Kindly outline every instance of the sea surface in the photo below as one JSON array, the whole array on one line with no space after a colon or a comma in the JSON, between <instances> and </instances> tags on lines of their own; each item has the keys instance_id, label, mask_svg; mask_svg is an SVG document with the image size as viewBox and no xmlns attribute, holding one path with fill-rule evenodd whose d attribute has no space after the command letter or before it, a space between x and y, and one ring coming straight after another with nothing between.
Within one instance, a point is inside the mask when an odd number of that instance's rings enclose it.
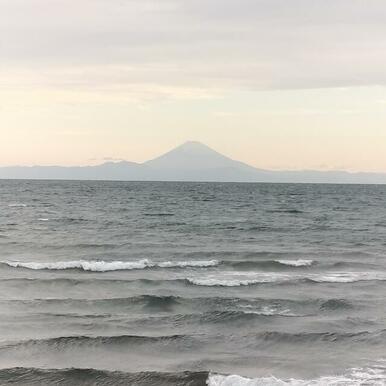
<instances>
[{"instance_id":1,"label":"sea surface","mask_svg":"<svg viewBox=\"0 0 386 386\"><path fill-rule=\"evenodd\" d=\"M0 385L145 385L168 386L345 385L386 385L386 186L342 185L98 182L42 181L0 181Z\"/></svg>"}]
</instances>

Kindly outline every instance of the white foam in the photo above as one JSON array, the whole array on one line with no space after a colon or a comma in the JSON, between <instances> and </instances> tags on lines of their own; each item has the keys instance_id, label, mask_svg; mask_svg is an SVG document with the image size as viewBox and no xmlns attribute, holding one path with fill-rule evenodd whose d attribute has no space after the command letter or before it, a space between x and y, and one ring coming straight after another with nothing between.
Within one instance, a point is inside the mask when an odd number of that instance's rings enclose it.
<instances>
[{"instance_id":1,"label":"white foam","mask_svg":"<svg viewBox=\"0 0 386 386\"><path fill-rule=\"evenodd\" d=\"M230 280L211 278L201 278L203 279L195 278L188 278L187 280L191 283L195 285L202 286L222 286L226 287L245 286L261 283L263 282L262 280L254 279L243 279L245 280L238 279Z\"/></svg>"},{"instance_id":2,"label":"white foam","mask_svg":"<svg viewBox=\"0 0 386 386\"><path fill-rule=\"evenodd\" d=\"M39 218L38 221L46 222L50 220L47 218Z\"/></svg>"},{"instance_id":3,"label":"white foam","mask_svg":"<svg viewBox=\"0 0 386 386\"><path fill-rule=\"evenodd\" d=\"M27 207L27 205L23 203L12 203L7 206L9 207L16 207L14 208L21 207Z\"/></svg>"},{"instance_id":4,"label":"white foam","mask_svg":"<svg viewBox=\"0 0 386 386\"><path fill-rule=\"evenodd\" d=\"M187 261L175 262L171 261L155 263L157 267L165 268L182 267L180 268L187 267L209 267L216 266L220 263L216 260L211 260L207 261Z\"/></svg>"},{"instance_id":5,"label":"white foam","mask_svg":"<svg viewBox=\"0 0 386 386\"><path fill-rule=\"evenodd\" d=\"M310 266L315 262L312 260L307 260L299 259L297 260L275 260L276 262L281 264L284 265L297 267L306 266Z\"/></svg>"},{"instance_id":6,"label":"white foam","mask_svg":"<svg viewBox=\"0 0 386 386\"><path fill-rule=\"evenodd\" d=\"M230 376L210 374L206 384L209 386L358 386L362 385L382 386L386 386L386 367L382 366L375 366L377 367L361 368L353 368L342 375L332 376L327 376L309 380L295 379L288 379L284 380L272 376L252 379L236 375L228 375Z\"/></svg>"},{"instance_id":7,"label":"white foam","mask_svg":"<svg viewBox=\"0 0 386 386\"><path fill-rule=\"evenodd\" d=\"M147 259L142 259L142 260L126 262L124 261L88 261L84 260L74 261L50 262L18 262L8 261L3 263L15 268L25 268L35 270L54 270L77 269L81 269L85 271L101 272L121 270L129 270L150 268L157 267L163 268L194 267L211 267L218 264L217 260L203 261L161 262L153 262Z\"/></svg>"},{"instance_id":8,"label":"white foam","mask_svg":"<svg viewBox=\"0 0 386 386\"><path fill-rule=\"evenodd\" d=\"M222 272L224 273L219 273L197 277L191 277L186 279L193 284L203 286L224 286L226 287L243 286L262 283L271 283L273 282L291 280L291 276L286 274L270 273L247 273L247 274L240 272Z\"/></svg>"},{"instance_id":9,"label":"white foam","mask_svg":"<svg viewBox=\"0 0 386 386\"><path fill-rule=\"evenodd\" d=\"M334 272L336 273L317 274L307 277L316 282L345 283L349 283L361 281L386 281L386 272Z\"/></svg>"},{"instance_id":10,"label":"white foam","mask_svg":"<svg viewBox=\"0 0 386 386\"><path fill-rule=\"evenodd\" d=\"M263 307L257 310L249 309L251 310L243 310L243 313L248 314L252 314L264 316L286 316L290 317L298 316L295 314L291 313L291 310L287 309L281 310L276 307L272 306L263 306Z\"/></svg>"},{"instance_id":11,"label":"white foam","mask_svg":"<svg viewBox=\"0 0 386 386\"><path fill-rule=\"evenodd\" d=\"M209 274L186 278L191 284L202 286L222 286L226 287L245 286L256 284L271 283L282 283L308 279L320 283L326 282L333 283L349 283L361 281L371 281L375 280L384 281L386 280L386 272L343 272L321 273L297 274L288 274L272 272L271 273L255 272L246 273L242 272L221 272L223 273Z\"/></svg>"}]
</instances>

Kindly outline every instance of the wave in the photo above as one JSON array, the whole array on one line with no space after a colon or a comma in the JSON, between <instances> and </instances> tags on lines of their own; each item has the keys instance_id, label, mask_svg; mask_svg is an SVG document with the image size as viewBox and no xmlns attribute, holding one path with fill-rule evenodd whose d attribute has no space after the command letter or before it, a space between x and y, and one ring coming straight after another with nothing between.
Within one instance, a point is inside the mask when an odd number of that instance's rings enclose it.
<instances>
[{"instance_id":1,"label":"wave","mask_svg":"<svg viewBox=\"0 0 386 386\"><path fill-rule=\"evenodd\" d=\"M3 261L1 263L14 268L22 268L34 270L55 270L78 269L85 271L101 272L125 270L131 270L151 268L185 268L192 267L201 268L217 266L220 263L216 260L210 260L204 261L200 260L184 261L175 261L156 262L146 259L135 261L88 261L84 260L72 261L48 262L30 262L8 261Z\"/></svg>"},{"instance_id":2,"label":"wave","mask_svg":"<svg viewBox=\"0 0 386 386\"><path fill-rule=\"evenodd\" d=\"M281 299L253 299L251 300L239 298L229 298L213 297L207 298L203 297L193 298L188 298L172 296L142 295L131 299L128 301L139 303L145 308L157 309L167 311L176 306L190 307L196 310L199 306L202 310L208 309L211 311L202 313L203 318L223 320L229 319L242 318L249 315L254 316L299 316L292 313L289 308L297 301ZM305 302L297 302L303 306ZM218 310L219 306L223 310ZM214 306L218 309L213 310ZM223 311L224 307L228 310Z\"/></svg>"},{"instance_id":3,"label":"wave","mask_svg":"<svg viewBox=\"0 0 386 386\"><path fill-rule=\"evenodd\" d=\"M378 264L368 262L348 261L337 261L339 262L335 262L328 265L327 268L332 267L330 268L341 269L350 269L354 268L361 269L361 268L368 269L373 269L375 270L380 268Z\"/></svg>"},{"instance_id":4,"label":"wave","mask_svg":"<svg viewBox=\"0 0 386 386\"><path fill-rule=\"evenodd\" d=\"M174 213L145 213L142 215L146 216L153 217L167 217L174 216Z\"/></svg>"},{"instance_id":5,"label":"wave","mask_svg":"<svg viewBox=\"0 0 386 386\"><path fill-rule=\"evenodd\" d=\"M162 320L168 323L179 324L184 324L185 327L188 322L195 325L202 323L209 324L226 324L236 322L239 326L240 322L250 323L254 320L259 320L263 318L282 317L292 317L303 316L301 315L296 315L287 310L281 310L274 307L268 307L269 306L254 310L217 310L200 313L186 314L178 314L170 316L157 318L151 317L157 323Z\"/></svg>"},{"instance_id":6,"label":"wave","mask_svg":"<svg viewBox=\"0 0 386 386\"><path fill-rule=\"evenodd\" d=\"M299 315L292 313L290 309L281 309L276 306L264 306L259 309L255 309L247 310L243 311L244 314L264 316L275 316L292 317L305 316L303 315Z\"/></svg>"},{"instance_id":7,"label":"wave","mask_svg":"<svg viewBox=\"0 0 386 386\"><path fill-rule=\"evenodd\" d=\"M0 305L8 309L29 310L36 312L40 310L46 311L69 310L79 310L83 312L111 313L117 310L121 312L138 308L144 315L148 312L179 312L186 316L194 315L198 312L203 314L216 313L226 310L225 318L231 314L232 319L236 312L241 317L248 315L293 317L308 316L320 311L338 312L354 308L354 304L344 299L310 299L298 300L279 298L258 298L222 297L189 297L166 295L145 294L131 297L119 297L90 299L78 298L61 298L0 300ZM194 310L194 314L189 313Z\"/></svg>"},{"instance_id":8,"label":"wave","mask_svg":"<svg viewBox=\"0 0 386 386\"><path fill-rule=\"evenodd\" d=\"M239 311L233 311L213 312L208 316L212 317L215 316L215 318L221 321L231 320L236 319L252 319L260 316L265 317L279 316L284 317L292 317L299 316L292 313L287 309L280 310L279 308L271 306L266 306L256 309L245 310Z\"/></svg>"},{"instance_id":9,"label":"wave","mask_svg":"<svg viewBox=\"0 0 386 386\"><path fill-rule=\"evenodd\" d=\"M371 367L357 368L353 368L340 375L324 376L319 378L306 380L304 379L280 379L273 376L257 378L252 379L236 375L229 375L209 374L207 382L207 386L286 386L320 386L333 385L356 386L364 385L383 386L386 384L386 367L383 365L378 365Z\"/></svg>"},{"instance_id":10,"label":"wave","mask_svg":"<svg viewBox=\"0 0 386 386\"><path fill-rule=\"evenodd\" d=\"M240 307L250 308L255 307L275 306L306 305L313 304L318 305L330 300L318 299L298 300L275 298L251 298L229 297L188 297L169 295L162 295L144 294L142 295L125 297L97 298L46 298L24 299L16 299L12 300L6 299L0 299L0 305L5 304L25 305L35 307L41 305L45 306L50 304L63 306L65 304L76 306L95 305L110 305L123 306L135 304L143 306L176 305L183 305L207 307L211 310L215 305L229 308Z\"/></svg>"},{"instance_id":11,"label":"wave","mask_svg":"<svg viewBox=\"0 0 386 386\"><path fill-rule=\"evenodd\" d=\"M187 278L188 283L200 286L217 286L226 287L247 286L270 283L273 284L279 284L303 282L314 283L351 283L363 281L386 281L386 273L382 272L343 272L321 273L299 275L295 275L271 272L267 273L262 272L247 274L240 272L233 275L209 275L198 277L193 277Z\"/></svg>"},{"instance_id":12,"label":"wave","mask_svg":"<svg viewBox=\"0 0 386 386\"><path fill-rule=\"evenodd\" d=\"M92 369L82 369L78 368L64 369L17 368L0 369L0 384L5 385L18 385L25 386L33 384L59 384L67 386L83 383L86 378L88 383L108 386L132 384L146 386L162 385L167 386L269 386L318 386L335 385L356 386L365 385L382 386L386 385L386 367L382 364L370 367L352 368L339 375L325 376L313 379L282 379L272 376L253 378L249 378L238 375L223 375L210 373L206 371L164 372L144 372L132 373Z\"/></svg>"},{"instance_id":13,"label":"wave","mask_svg":"<svg viewBox=\"0 0 386 386\"><path fill-rule=\"evenodd\" d=\"M168 295L157 295L150 294L137 296L89 299L75 298L63 298L0 300L0 307L9 310L16 310L18 314L35 315L59 315L63 317L109 317L113 315L130 314L134 311L140 320L150 315L152 320L157 324L157 318L170 321L207 322L213 322L224 323L235 320L252 320L260 318L297 317L313 316L320 312L338 313L357 308L356 304L344 299L306 299L300 300L273 298L272 299L258 298L253 299L234 297L188 297Z\"/></svg>"},{"instance_id":14,"label":"wave","mask_svg":"<svg viewBox=\"0 0 386 386\"><path fill-rule=\"evenodd\" d=\"M329 299L325 301L320 305L320 309L323 311L333 311L338 310L351 309L355 307L348 301L343 299Z\"/></svg>"},{"instance_id":15,"label":"wave","mask_svg":"<svg viewBox=\"0 0 386 386\"><path fill-rule=\"evenodd\" d=\"M267 213L276 213L281 214L279 213L288 214L300 214L305 213L301 210L297 209L273 209L271 210L266 210Z\"/></svg>"},{"instance_id":16,"label":"wave","mask_svg":"<svg viewBox=\"0 0 386 386\"><path fill-rule=\"evenodd\" d=\"M373 332L365 331L345 333L333 332L314 332L292 333L273 331L269 331L247 336L248 342L253 345L257 343L259 344L262 342L274 344L282 343L285 344L308 344L317 342L318 343L342 343L348 341L351 343L361 343L365 342L368 343L384 345L386 336L386 329L382 330L378 330Z\"/></svg>"},{"instance_id":17,"label":"wave","mask_svg":"<svg viewBox=\"0 0 386 386\"><path fill-rule=\"evenodd\" d=\"M228 265L234 268L245 270L250 270L255 268L264 269L286 269L304 267L309 267L317 263L314 260L298 259L296 260L266 260L254 261L250 260L236 261L229 261L225 260L220 264Z\"/></svg>"},{"instance_id":18,"label":"wave","mask_svg":"<svg viewBox=\"0 0 386 386\"><path fill-rule=\"evenodd\" d=\"M163 347L170 345L191 346L196 340L193 336L187 335L180 335L176 334L174 335L155 336L129 335L95 336L78 335L72 336L65 336L43 339L34 339L11 342L5 342L0 346L0 350L16 348L25 348L38 347L39 349L48 348L60 350L72 347L93 346L110 346L131 345L162 344Z\"/></svg>"},{"instance_id":19,"label":"wave","mask_svg":"<svg viewBox=\"0 0 386 386\"><path fill-rule=\"evenodd\" d=\"M269 272L263 272L248 274L244 274L240 272L232 276L229 272L222 273L197 275L188 277L172 277L164 279L148 279L144 278L122 279L82 278L10 278L5 278L0 281L5 282L23 285L27 283L34 285L50 285L52 284L69 286L76 285L100 285L104 284L119 285L123 284L159 287L164 285L171 286L191 286L216 287L243 287L258 285L281 285L310 284L321 284L325 283L346 284L365 281L369 282L386 281L386 273L367 272L357 273L342 273L320 274L297 275Z\"/></svg>"},{"instance_id":20,"label":"wave","mask_svg":"<svg viewBox=\"0 0 386 386\"><path fill-rule=\"evenodd\" d=\"M177 305L181 303L180 302L181 298L174 296L165 296L147 295L143 295L136 298L137 301L140 302L144 303L144 307L149 309L156 310L154 309L165 311L169 311L172 307Z\"/></svg>"},{"instance_id":21,"label":"wave","mask_svg":"<svg viewBox=\"0 0 386 386\"><path fill-rule=\"evenodd\" d=\"M308 280L312 282L321 283L325 282L334 283L350 283L364 281L386 281L386 272L335 272L337 273L317 274L311 275L304 280Z\"/></svg>"},{"instance_id":22,"label":"wave","mask_svg":"<svg viewBox=\"0 0 386 386\"><path fill-rule=\"evenodd\" d=\"M120 307L130 305L135 305L137 304L146 307L167 307L179 304L185 301L188 302L197 300L197 302L204 301L207 299L211 300L213 298L186 298L170 295L163 296L161 295L150 295L143 295L128 297L97 298L96 299L84 298L47 298L27 299L5 300L0 300L0 304L11 304L35 307L40 306L55 305L62 306L66 305L83 307L88 306L101 306L110 305Z\"/></svg>"},{"instance_id":23,"label":"wave","mask_svg":"<svg viewBox=\"0 0 386 386\"><path fill-rule=\"evenodd\" d=\"M300 259L296 260L276 260L276 262L281 264L284 265L296 267L309 266L310 266L315 263L314 262L313 260L307 260Z\"/></svg>"},{"instance_id":24,"label":"wave","mask_svg":"<svg viewBox=\"0 0 386 386\"><path fill-rule=\"evenodd\" d=\"M121 261L83 260L70 261L48 262L34 262L6 261L0 262L1 263L13 268L22 268L36 270L55 270L78 269L86 271L101 272L125 270L133 270L153 268L208 268L223 265L246 270L256 268L265 268L304 267L312 266L315 262L312 260L305 260L301 259L295 260L288 260L236 261L236 262L227 260L221 261L213 259L209 260L168 261L158 262L147 259L142 259L135 261Z\"/></svg>"},{"instance_id":25,"label":"wave","mask_svg":"<svg viewBox=\"0 0 386 386\"><path fill-rule=\"evenodd\" d=\"M131 373L93 369L82 369L78 368L62 369L19 368L0 369L0 385L19 385L23 386L38 385L53 385L59 384L65 386L71 386L79 384L83 384L87 379L87 384L111 386L122 385L131 385L152 386L156 385L171 386L205 386L210 374L205 371L190 372L188 371L178 373L164 372L147 372Z\"/></svg>"},{"instance_id":26,"label":"wave","mask_svg":"<svg viewBox=\"0 0 386 386\"><path fill-rule=\"evenodd\" d=\"M85 285L95 287L93 286L108 285L120 285L124 284L137 286L141 285L153 287L157 287L163 285L163 284L185 286L190 283L184 278L178 279L147 279L143 278L133 279L123 279L93 278L95 277L87 278L81 278L77 279L73 278L32 278L17 277L13 278L1 278L0 283L10 283L22 286L27 285L39 286L41 285L51 287L54 285L59 288L59 285L71 288L75 285L78 286Z\"/></svg>"},{"instance_id":27,"label":"wave","mask_svg":"<svg viewBox=\"0 0 386 386\"><path fill-rule=\"evenodd\" d=\"M214 286L227 287L246 286L265 283L270 282L272 283L274 281L267 279L268 280L260 279L217 279L214 277L210 278L187 278L187 282L194 285L201 286L210 286L208 287Z\"/></svg>"},{"instance_id":28,"label":"wave","mask_svg":"<svg viewBox=\"0 0 386 386\"><path fill-rule=\"evenodd\" d=\"M7 207L16 208L22 208L27 207L27 204L21 203L12 203L7 205L9 206Z\"/></svg>"},{"instance_id":29,"label":"wave","mask_svg":"<svg viewBox=\"0 0 386 386\"><path fill-rule=\"evenodd\" d=\"M199 313L163 315L146 317L142 318L136 320L136 324L140 325L144 323L148 326L150 325L159 328L161 325L179 327L183 327L192 326L192 328L196 329L198 325L231 325L234 323L239 327L242 323L249 326L253 321L266 320L267 318L280 317L291 317L300 316L302 315L297 315L279 311L267 307L265 310L255 311L226 310L218 310Z\"/></svg>"}]
</instances>

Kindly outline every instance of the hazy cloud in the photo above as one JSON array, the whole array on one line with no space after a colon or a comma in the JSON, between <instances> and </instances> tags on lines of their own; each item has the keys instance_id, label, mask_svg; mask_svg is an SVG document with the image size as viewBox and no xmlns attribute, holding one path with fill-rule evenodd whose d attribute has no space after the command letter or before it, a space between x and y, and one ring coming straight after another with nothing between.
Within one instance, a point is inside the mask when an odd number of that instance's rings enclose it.
<instances>
[{"instance_id":1,"label":"hazy cloud","mask_svg":"<svg viewBox=\"0 0 386 386\"><path fill-rule=\"evenodd\" d=\"M57 87L100 89L133 93L146 88L172 90L171 97L196 88L205 95L213 90L342 87L386 84L386 3L382 0L191 0L44 0L0 0L0 82L5 80L4 72L11 68L17 76L7 78L11 86L22 80L24 72L36 73L37 83Z\"/></svg>"}]
</instances>

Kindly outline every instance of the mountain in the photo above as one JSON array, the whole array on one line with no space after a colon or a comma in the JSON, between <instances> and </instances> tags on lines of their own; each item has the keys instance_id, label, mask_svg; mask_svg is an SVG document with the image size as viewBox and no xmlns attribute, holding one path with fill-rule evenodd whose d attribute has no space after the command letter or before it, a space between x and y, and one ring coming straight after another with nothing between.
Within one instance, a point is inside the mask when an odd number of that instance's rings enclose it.
<instances>
[{"instance_id":1,"label":"mountain","mask_svg":"<svg viewBox=\"0 0 386 386\"><path fill-rule=\"evenodd\" d=\"M156 173L156 176L162 176L162 180L179 180L202 181L247 181L256 178L257 169L248 165L225 156L199 142L189 141L166 153L152 160L145 162L143 165Z\"/></svg>"},{"instance_id":2,"label":"mountain","mask_svg":"<svg viewBox=\"0 0 386 386\"><path fill-rule=\"evenodd\" d=\"M80 166L74 167L52 166L38 166L26 167L20 166L0 167L0 179L46 179L91 180L164 181L207 181L230 182L272 182L295 183L343 183L386 184L386 174L376 173L351 173L343 171L273 171L258 169L225 156L199 142L189 141L158 157L141 164L127 161L115 162L109 162L95 166Z\"/></svg>"},{"instance_id":3,"label":"mountain","mask_svg":"<svg viewBox=\"0 0 386 386\"><path fill-rule=\"evenodd\" d=\"M256 169L248 165L225 156L210 148L204 144L194 141L189 141L154 159L146 162L143 164L151 168L161 170L185 170L187 171L226 168L238 168L247 171L256 171Z\"/></svg>"}]
</instances>

